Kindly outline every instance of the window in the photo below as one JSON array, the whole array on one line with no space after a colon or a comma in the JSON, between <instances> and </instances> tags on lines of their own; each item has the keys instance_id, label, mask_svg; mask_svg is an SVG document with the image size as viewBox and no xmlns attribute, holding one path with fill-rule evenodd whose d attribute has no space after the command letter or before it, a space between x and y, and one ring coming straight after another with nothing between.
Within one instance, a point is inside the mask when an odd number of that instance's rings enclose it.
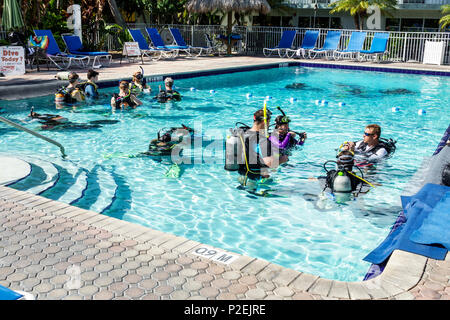
<instances>
[{"instance_id":1,"label":"window","mask_svg":"<svg viewBox=\"0 0 450 320\"><path fill-rule=\"evenodd\" d=\"M399 31L400 29L400 19L396 19L386 18L386 28L385 26L386 31Z\"/></svg>"},{"instance_id":2,"label":"window","mask_svg":"<svg viewBox=\"0 0 450 320\"><path fill-rule=\"evenodd\" d=\"M281 19L282 27L293 27L293 23L295 23L296 17L288 16L283 16Z\"/></svg>"},{"instance_id":3,"label":"window","mask_svg":"<svg viewBox=\"0 0 450 320\"><path fill-rule=\"evenodd\" d=\"M330 28L335 29L342 29L341 20L341 18L335 17L330 17Z\"/></svg>"},{"instance_id":4,"label":"window","mask_svg":"<svg viewBox=\"0 0 450 320\"><path fill-rule=\"evenodd\" d=\"M308 28L312 26L312 21L310 17L298 17L298 27L303 28Z\"/></svg>"},{"instance_id":5,"label":"window","mask_svg":"<svg viewBox=\"0 0 450 320\"><path fill-rule=\"evenodd\" d=\"M435 32L439 31L439 19L425 19L424 26L424 31L431 32Z\"/></svg>"},{"instance_id":6,"label":"window","mask_svg":"<svg viewBox=\"0 0 450 320\"><path fill-rule=\"evenodd\" d=\"M329 28L330 23L329 18L330 17L316 17L316 28Z\"/></svg>"},{"instance_id":7,"label":"window","mask_svg":"<svg viewBox=\"0 0 450 320\"><path fill-rule=\"evenodd\" d=\"M422 31L423 27L423 19L402 19L401 24L401 31Z\"/></svg>"}]
</instances>

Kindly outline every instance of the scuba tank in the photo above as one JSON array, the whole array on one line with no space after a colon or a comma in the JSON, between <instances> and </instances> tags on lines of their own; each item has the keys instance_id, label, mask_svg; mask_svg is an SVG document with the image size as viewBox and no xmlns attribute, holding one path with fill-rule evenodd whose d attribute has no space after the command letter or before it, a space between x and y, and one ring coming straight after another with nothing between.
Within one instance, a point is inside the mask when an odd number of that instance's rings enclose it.
<instances>
[{"instance_id":1,"label":"scuba tank","mask_svg":"<svg viewBox=\"0 0 450 320\"><path fill-rule=\"evenodd\" d=\"M351 181L349 175L342 171L338 171L336 175L332 184L332 190L334 193L338 192L342 193L342 192L346 193L350 193L352 190Z\"/></svg>"},{"instance_id":2,"label":"scuba tank","mask_svg":"<svg viewBox=\"0 0 450 320\"><path fill-rule=\"evenodd\" d=\"M66 71L64 72L58 72L55 77L59 80L68 80L69 78L69 76L70 72L66 72Z\"/></svg>"},{"instance_id":3,"label":"scuba tank","mask_svg":"<svg viewBox=\"0 0 450 320\"><path fill-rule=\"evenodd\" d=\"M323 166L327 173L325 186L324 190L328 187L331 191L335 198L336 202L341 203L346 202L351 200L352 193L356 187L352 182L352 178L349 172L353 172L352 171L354 164L354 158L352 154L348 151L342 151L337 157L337 161L332 161L332 160L325 162ZM335 162L338 169L329 171L326 168L326 164L330 162Z\"/></svg>"},{"instance_id":4,"label":"scuba tank","mask_svg":"<svg viewBox=\"0 0 450 320\"><path fill-rule=\"evenodd\" d=\"M240 162L238 158L241 142L240 136L246 132L250 127L242 123L244 126L239 127L235 126L236 127L230 130L231 135L227 136L225 148L225 164L224 169L231 171L238 171ZM237 125L239 123L239 122L235 124Z\"/></svg>"}]
</instances>

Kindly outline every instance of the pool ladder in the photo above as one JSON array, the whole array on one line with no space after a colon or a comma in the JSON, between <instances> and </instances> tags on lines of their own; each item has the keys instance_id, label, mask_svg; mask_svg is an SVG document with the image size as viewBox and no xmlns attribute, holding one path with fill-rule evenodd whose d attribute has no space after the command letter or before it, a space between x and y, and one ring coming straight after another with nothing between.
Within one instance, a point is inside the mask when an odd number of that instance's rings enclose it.
<instances>
[{"instance_id":1,"label":"pool ladder","mask_svg":"<svg viewBox=\"0 0 450 320\"><path fill-rule=\"evenodd\" d=\"M57 146L58 146L62 154L62 157L65 158L67 157L64 147L58 142L54 140L44 136L34 131L24 127L10 120L0 116L0 121L1 121L20 130L24 131L33 135L39 138Z\"/></svg>"}]
</instances>

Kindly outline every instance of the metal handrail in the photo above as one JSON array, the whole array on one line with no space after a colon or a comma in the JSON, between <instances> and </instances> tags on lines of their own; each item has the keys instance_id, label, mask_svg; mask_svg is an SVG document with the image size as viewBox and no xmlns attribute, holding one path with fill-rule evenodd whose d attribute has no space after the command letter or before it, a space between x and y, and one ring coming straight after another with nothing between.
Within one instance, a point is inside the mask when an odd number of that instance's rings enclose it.
<instances>
[{"instance_id":1,"label":"metal handrail","mask_svg":"<svg viewBox=\"0 0 450 320\"><path fill-rule=\"evenodd\" d=\"M9 125L26 132L31 134L37 137L55 145L58 146L62 154L62 157L65 158L67 157L64 147L58 142L53 140L38 133L34 131L24 127L10 120L0 116L0 121L1 121Z\"/></svg>"}]
</instances>

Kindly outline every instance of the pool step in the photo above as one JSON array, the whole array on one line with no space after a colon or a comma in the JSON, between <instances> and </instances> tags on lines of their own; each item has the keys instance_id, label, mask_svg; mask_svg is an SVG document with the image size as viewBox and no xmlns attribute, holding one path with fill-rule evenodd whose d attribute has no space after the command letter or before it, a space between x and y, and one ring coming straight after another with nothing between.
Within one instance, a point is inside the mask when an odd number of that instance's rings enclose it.
<instances>
[{"instance_id":1,"label":"pool step","mask_svg":"<svg viewBox=\"0 0 450 320\"><path fill-rule=\"evenodd\" d=\"M107 208L111 205L114 200L116 189L117 191L117 186L111 174L99 166L95 166L89 173L88 182L88 186L86 190L85 195L76 202L73 203L73 205L96 212L101 213Z\"/></svg>"},{"instance_id":2,"label":"pool step","mask_svg":"<svg viewBox=\"0 0 450 320\"><path fill-rule=\"evenodd\" d=\"M31 157L21 156L16 157L27 162L31 167L31 172L28 177L8 186L15 189L30 192L36 194L40 194L46 190L50 188L56 184L59 178L59 174L57 169L51 163L34 158Z\"/></svg>"},{"instance_id":3,"label":"pool step","mask_svg":"<svg viewBox=\"0 0 450 320\"><path fill-rule=\"evenodd\" d=\"M54 158L47 160L43 160L35 156L21 155L16 157L28 163L31 167L31 171L29 175L23 179L7 186L15 189L41 195L42 196L50 199L59 201L96 212L101 213L113 207L123 208L128 207L123 205L113 206L116 200L116 194L119 189L125 190L124 195L131 193L123 186L119 187L118 183L124 185L124 179L115 174L113 169L106 169L101 166L96 164L82 163L82 165L76 162Z\"/></svg>"}]
</instances>

